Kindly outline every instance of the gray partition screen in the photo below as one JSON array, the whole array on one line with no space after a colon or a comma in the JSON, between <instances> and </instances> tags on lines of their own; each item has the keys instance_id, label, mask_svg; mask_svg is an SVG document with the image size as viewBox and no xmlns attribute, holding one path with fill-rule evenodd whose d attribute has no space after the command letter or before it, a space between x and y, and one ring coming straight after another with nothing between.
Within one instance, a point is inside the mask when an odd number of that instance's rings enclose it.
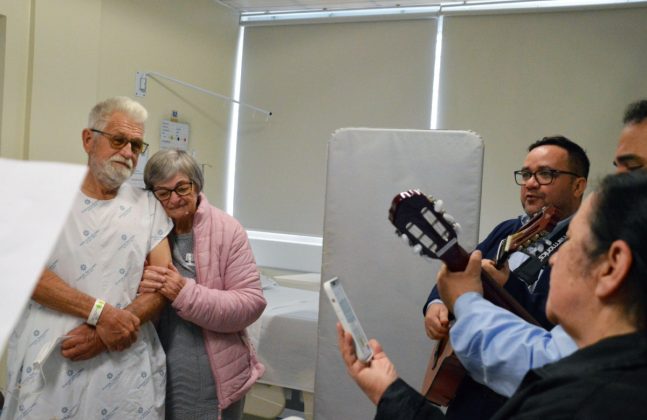
<instances>
[{"instance_id":1,"label":"gray partition screen","mask_svg":"<svg viewBox=\"0 0 647 420\"><path fill-rule=\"evenodd\" d=\"M397 193L414 187L445 201L445 209L464 227L458 241L468 250L474 249L477 240L483 163L483 142L476 133L460 131L342 129L335 133L328 146L328 158L323 249L322 280L339 277L368 336L377 338L396 365L399 375L414 387L419 388L434 343L425 336L421 309L434 283L439 262L430 263L415 255L396 236L387 216L391 201ZM371 419L376 409L347 375L337 348L335 327L336 317L323 292L320 298L318 334L319 340L315 386L315 412L317 420Z\"/></svg>"}]
</instances>

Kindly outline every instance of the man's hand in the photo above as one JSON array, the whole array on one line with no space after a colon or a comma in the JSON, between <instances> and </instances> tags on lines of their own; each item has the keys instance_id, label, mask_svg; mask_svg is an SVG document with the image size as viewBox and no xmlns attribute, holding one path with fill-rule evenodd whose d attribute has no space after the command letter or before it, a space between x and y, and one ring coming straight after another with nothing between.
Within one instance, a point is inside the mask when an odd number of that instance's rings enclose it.
<instances>
[{"instance_id":1,"label":"man's hand","mask_svg":"<svg viewBox=\"0 0 647 420\"><path fill-rule=\"evenodd\" d=\"M425 330L428 337L432 339L439 340L448 336L449 330L449 312L447 306L442 303L431 303L428 307L426 312L424 321L425 323Z\"/></svg>"},{"instance_id":2,"label":"man's hand","mask_svg":"<svg viewBox=\"0 0 647 420\"><path fill-rule=\"evenodd\" d=\"M65 357L73 361L86 360L96 356L97 355L106 350L106 347L93 327L87 324L82 324L65 334L71 338L65 339L61 344L61 354Z\"/></svg>"},{"instance_id":3,"label":"man's hand","mask_svg":"<svg viewBox=\"0 0 647 420\"><path fill-rule=\"evenodd\" d=\"M509 279L510 273L508 262L506 261L503 267L499 271L495 266L494 261L487 259L483 259L481 265L483 270L494 280L501 286L505 285Z\"/></svg>"},{"instance_id":4,"label":"man's hand","mask_svg":"<svg viewBox=\"0 0 647 420\"><path fill-rule=\"evenodd\" d=\"M383 351L379 343L375 340L371 339L369 343L373 351L374 355L370 363L366 364L360 361L356 356L354 342L351 334L343 330L340 323L337 323L338 341L338 345L349 374L373 403L377 405L383 394L390 385L397 380L398 376L394 366Z\"/></svg>"},{"instance_id":5,"label":"man's hand","mask_svg":"<svg viewBox=\"0 0 647 420\"><path fill-rule=\"evenodd\" d=\"M111 305L106 304L101 314L98 322L96 326L96 331L102 341L110 351L123 351L132 345L137 339L137 335L140 324L139 318L130 312L125 310L118 309Z\"/></svg>"},{"instance_id":6,"label":"man's hand","mask_svg":"<svg viewBox=\"0 0 647 420\"><path fill-rule=\"evenodd\" d=\"M453 307L456 299L465 293L474 291L483 295L483 287L480 279L481 267L481 261L482 257L481 252L477 250L472 253L465 271L461 272L450 272L444 264L439 271L437 278L437 285L442 301L446 304L449 311L453 312Z\"/></svg>"}]
</instances>

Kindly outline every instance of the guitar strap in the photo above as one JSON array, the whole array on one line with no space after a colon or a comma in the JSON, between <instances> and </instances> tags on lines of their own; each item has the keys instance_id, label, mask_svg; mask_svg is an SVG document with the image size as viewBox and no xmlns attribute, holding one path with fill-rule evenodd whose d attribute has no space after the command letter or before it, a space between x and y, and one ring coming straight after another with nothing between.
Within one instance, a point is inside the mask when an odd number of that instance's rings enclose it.
<instances>
[{"instance_id":1,"label":"guitar strap","mask_svg":"<svg viewBox=\"0 0 647 420\"><path fill-rule=\"evenodd\" d=\"M517 277L526 283L529 288L538 280L539 274L540 272L547 264L551 255L563 244L566 239L566 232L568 228L568 223L564 223L564 225L550 235L550 242L544 240L540 242L547 242L541 250L537 250L534 255L529 255L529 258L525 261L516 269L512 271Z\"/></svg>"}]
</instances>

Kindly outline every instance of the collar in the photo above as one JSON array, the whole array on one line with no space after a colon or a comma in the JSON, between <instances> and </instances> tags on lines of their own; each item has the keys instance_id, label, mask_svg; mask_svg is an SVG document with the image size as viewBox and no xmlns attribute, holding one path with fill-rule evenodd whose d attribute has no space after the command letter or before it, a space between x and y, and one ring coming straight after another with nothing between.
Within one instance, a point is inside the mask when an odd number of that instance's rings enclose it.
<instances>
[{"instance_id":1,"label":"collar","mask_svg":"<svg viewBox=\"0 0 647 420\"><path fill-rule=\"evenodd\" d=\"M634 333L615 336L605 338L592 345L580 349L571 355L559 361L534 370L535 374L540 377L548 377L582 375L592 372L605 370L611 368L633 367L647 364L647 336L643 331Z\"/></svg>"}]
</instances>

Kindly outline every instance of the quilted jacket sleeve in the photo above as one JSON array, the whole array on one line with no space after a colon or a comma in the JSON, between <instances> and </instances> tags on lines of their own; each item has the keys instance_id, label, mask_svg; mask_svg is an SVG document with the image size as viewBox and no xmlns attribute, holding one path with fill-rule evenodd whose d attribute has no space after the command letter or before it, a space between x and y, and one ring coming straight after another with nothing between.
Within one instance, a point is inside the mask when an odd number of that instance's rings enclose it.
<instances>
[{"instance_id":1,"label":"quilted jacket sleeve","mask_svg":"<svg viewBox=\"0 0 647 420\"><path fill-rule=\"evenodd\" d=\"M226 221L225 226L221 231L210 233L214 235L221 235L223 239L216 242L222 246L211 246L209 259L218 261L219 273L214 273L210 267L198 267L208 275L220 275L222 288L210 288L189 280L172 304L179 316L208 330L221 333L229 333L241 331L260 317L266 305L266 301L262 292L259 275L253 254L243 227L233 218Z\"/></svg>"}]
</instances>

